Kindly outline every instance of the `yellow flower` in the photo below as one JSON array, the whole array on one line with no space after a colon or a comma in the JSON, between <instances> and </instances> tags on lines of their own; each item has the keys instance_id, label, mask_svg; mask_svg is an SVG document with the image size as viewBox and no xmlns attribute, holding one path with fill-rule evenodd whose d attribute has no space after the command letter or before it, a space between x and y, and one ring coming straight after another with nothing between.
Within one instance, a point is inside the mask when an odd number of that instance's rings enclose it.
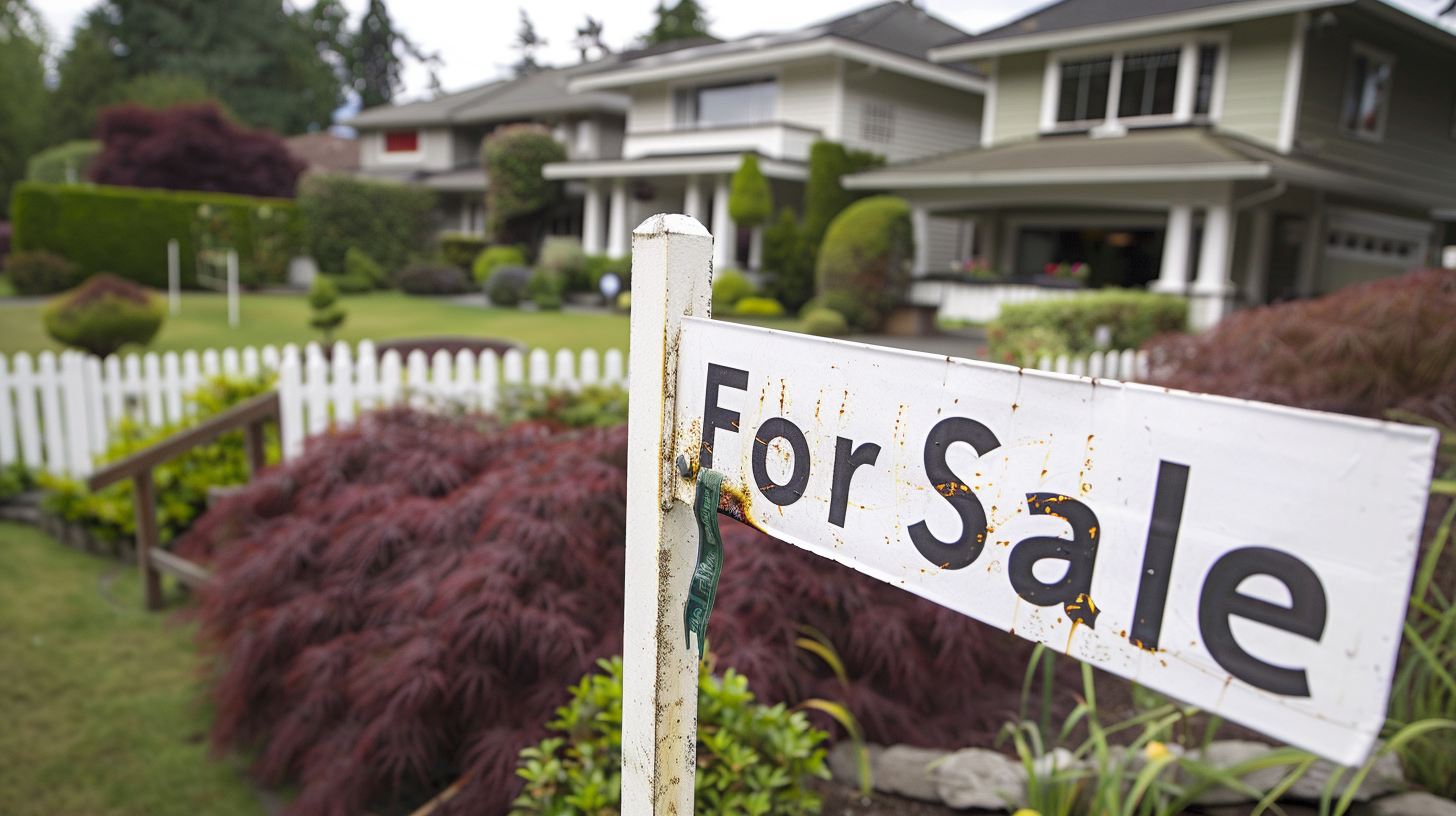
<instances>
[{"instance_id":1,"label":"yellow flower","mask_svg":"<svg viewBox=\"0 0 1456 816\"><path fill-rule=\"evenodd\" d=\"M1016 811L1012 816L1042 816L1039 812L1032 809L1024 808Z\"/></svg>"},{"instance_id":2,"label":"yellow flower","mask_svg":"<svg viewBox=\"0 0 1456 816\"><path fill-rule=\"evenodd\" d=\"M1168 748L1164 743L1153 741L1147 744L1144 751L1147 760L1152 761L1168 756L1169 752Z\"/></svg>"}]
</instances>

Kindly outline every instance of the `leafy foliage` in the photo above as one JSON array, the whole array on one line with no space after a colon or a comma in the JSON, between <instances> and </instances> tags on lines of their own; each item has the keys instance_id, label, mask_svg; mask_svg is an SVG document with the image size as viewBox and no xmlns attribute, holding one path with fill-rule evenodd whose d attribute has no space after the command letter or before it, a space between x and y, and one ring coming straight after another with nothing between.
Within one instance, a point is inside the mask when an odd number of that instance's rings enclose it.
<instances>
[{"instance_id":1,"label":"leafy foliage","mask_svg":"<svg viewBox=\"0 0 1456 816\"><path fill-rule=\"evenodd\" d=\"M1153 344L1153 376L1159 385L1378 418L1388 409L1401 408L1456 424L1456 295L1456 270L1417 270L1404 275L1350 286L1319 298L1239 311L1197 337L1167 337Z\"/></svg>"},{"instance_id":2,"label":"leafy foliage","mask_svg":"<svg viewBox=\"0 0 1456 816\"><path fill-rule=\"evenodd\" d=\"M26 0L0 0L0 220L4 220L9 212L11 186L25 176L27 158L46 145L45 113L48 94L46 89L44 59L46 47L45 31L39 16Z\"/></svg>"},{"instance_id":3,"label":"leafy foliage","mask_svg":"<svg viewBox=\"0 0 1456 816\"><path fill-rule=\"evenodd\" d=\"M731 311L736 303L746 297L753 295L754 288L751 282L738 270L730 269L724 269L715 273L712 285L712 299L714 308L725 312Z\"/></svg>"},{"instance_id":4,"label":"leafy foliage","mask_svg":"<svg viewBox=\"0 0 1456 816\"><path fill-rule=\"evenodd\" d=\"M746 316L760 316L773 317L783 315L785 311L784 306L776 300L771 298L750 296L740 299L733 308L733 313Z\"/></svg>"},{"instance_id":5,"label":"leafy foliage","mask_svg":"<svg viewBox=\"0 0 1456 816\"><path fill-rule=\"evenodd\" d=\"M586 275L586 255L582 247L580 239L574 236L548 236L542 242L537 259L537 266L561 276L566 291L579 292L595 291L596 281Z\"/></svg>"},{"instance_id":6,"label":"leafy foliage","mask_svg":"<svg viewBox=\"0 0 1456 816\"><path fill-rule=\"evenodd\" d=\"M535 273L529 267L508 265L495 268L485 282L485 292L493 306L513 307L518 305L527 298L527 285Z\"/></svg>"},{"instance_id":7,"label":"leafy foliage","mask_svg":"<svg viewBox=\"0 0 1456 816\"><path fill-rule=\"evenodd\" d=\"M820 140L813 143L810 150L808 176L805 187L805 211L802 226L802 241L816 253L832 221L847 207L867 195L861 192L846 190L840 182L842 176L862 170L883 165L885 158L865 151L849 151L839 143Z\"/></svg>"},{"instance_id":8,"label":"leafy foliage","mask_svg":"<svg viewBox=\"0 0 1456 816\"><path fill-rule=\"evenodd\" d=\"M477 282L485 283L496 269L504 266L521 267L527 266L527 261L525 253L520 247L511 245L495 245L487 247L477 255L471 267L473 275Z\"/></svg>"},{"instance_id":9,"label":"leafy foliage","mask_svg":"<svg viewBox=\"0 0 1456 816\"><path fill-rule=\"evenodd\" d=\"M558 389L512 388L503 393L499 414L506 421L550 420L572 428L599 427L611 427L625 423L627 416L627 394L624 388L616 386L588 386L578 390Z\"/></svg>"},{"instance_id":10,"label":"leafy foliage","mask_svg":"<svg viewBox=\"0 0 1456 816\"><path fill-rule=\"evenodd\" d=\"M746 678L729 668L721 679L712 676L710 661L702 662L699 673L697 765L695 779L695 812L722 814L808 814L820 811L819 794L803 786L805 776L829 777L823 748L817 746L827 735L812 728L803 713L789 711L782 703L772 706L755 704ZM604 673L588 675L572 690L571 702L557 710L557 718L546 727L565 736L552 737L522 751L519 775L526 780L525 789L513 804L512 816L610 816L619 812L621 787L622 658L598 661Z\"/></svg>"},{"instance_id":11,"label":"leafy foliage","mask_svg":"<svg viewBox=\"0 0 1456 816\"><path fill-rule=\"evenodd\" d=\"M0 467L0 503L5 501L20 493L33 489L37 484L35 476L23 463L16 461Z\"/></svg>"},{"instance_id":12,"label":"leafy foliage","mask_svg":"<svg viewBox=\"0 0 1456 816\"><path fill-rule=\"evenodd\" d=\"M630 255L617 258L612 258L603 254L587 255L584 264L584 275L589 279L594 290L599 290L600 280L608 274L616 274L621 283L621 291L625 292L630 289L631 273L631 259Z\"/></svg>"},{"instance_id":13,"label":"leafy foliage","mask_svg":"<svg viewBox=\"0 0 1456 816\"><path fill-rule=\"evenodd\" d=\"M151 190L91 185L48 185L25 181L17 185L14 200L14 243L16 251L48 250L77 263L85 275L108 272L160 290L168 286L166 262L168 240L179 241L182 285L188 289L196 286L194 259L221 245L239 252L242 280L260 283L278 280L286 271L288 259L302 246L303 224L294 201L186 191Z\"/></svg>"},{"instance_id":14,"label":"leafy foliage","mask_svg":"<svg viewBox=\"0 0 1456 816\"><path fill-rule=\"evenodd\" d=\"M363 292L380 288L388 288L390 281L382 267L364 251L356 247L350 247L344 257L344 274L343 278L347 279L350 290L354 292Z\"/></svg>"},{"instance_id":15,"label":"leafy foliage","mask_svg":"<svg viewBox=\"0 0 1456 816\"><path fill-rule=\"evenodd\" d=\"M621 651L626 439L624 428L561 430L550 424L522 423L498 430L489 419L396 412L367 413L352 427L312 439L303 457L265 473L245 490L218 503L179 545L181 555L214 563L214 579L200 592L203 636L217 657L214 740L220 745L256 748L255 772L266 782L296 781L301 788L290 814L353 814L374 803L416 804L467 774L470 780L435 813L503 814L521 788L510 776L518 752L547 736L541 727L574 683L600 659ZM960 615L731 522L724 527L726 558L710 635L721 664L744 674L763 701L791 703L806 697L842 695L872 740L941 746L988 745L1016 698L1024 644ZM849 687L795 646L802 622L822 630L842 655Z\"/></svg>"},{"instance_id":16,"label":"leafy foliage","mask_svg":"<svg viewBox=\"0 0 1456 816\"><path fill-rule=\"evenodd\" d=\"M325 344L331 344L334 332L345 320L348 314L337 304L338 290L327 275L319 274L313 278L308 297L311 310L309 321L310 326L323 332Z\"/></svg>"},{"instance_id":17,"label":"leafy foliage","mask_svg":"<svg viewBox=\"0 0 1456 816\"><path fill-rule=\"evenodd\" d=\"M807 245L794 211L787 207L780 210L778 218L764 233L763 266L771 276L768 289L789 311L797 312L814 297L815 292L813 248Z\"/></svg>"},{"instance_id":18,"label":"leafy foliage","mask_svg":"<svg viewBox=\"0 0 1456 816\"><path fill-rule=\"evenodd\" d=\"M81 286L47 303L42 310L42 318L47 331L57 341L103 357L115 352L128 343L146 345L153 339L166 317L164 303L147 290L133 283L109 274L95 275Z\"/></svg>"},{"instance_id":19,"label":"leafy foliage","mask_svg":"<svg viewBox=\"0 0 1456 816\"><path fill-rule=\"evenodd\" d=\"M742 157L740 168L733 174L728 205L730 216L737 225L750 227L762 224L771 216L773 209L772 192L768 181L759 168L758 159L756 153L745 153Z\"/></svg>"},{"instance_id":20,"label":"leafy foliage","mask_svg":"<svg viewBox=\"0 0 1456 816\"><path fill-rule=\"evenodd\" d=\"M801 329L804 333L819 336L836 336L848 333L849 329L848 322L843 314L833 309L821 307L816 307L806 311L801 319Z\"/></svg>"},{"instance_id":21,"label":"leafy foliage","mask_svg":"<svg viewBox=\"0 0 1456 816\"><path fill-rule=\"evenodd\" d=\"M877 329L892 308L899 304L909 277L909 267L914 251L909 204L902 199L886 196L877 196L855 202L836 217L826 234L818 256L817 269L818 288L827 306L843 313L852 328L872 331Z\"/></svg>"},{"instance_id":22,"label":"leafy foliage","mask_svg":"<svg viewBox=\"0 0 1456 816\"><path fill-rule=\"evenodd\" d=\"M433 214L435 194L424 187L361 179L341 174L306 176L299 185L298 207L305 219L307 230L306 246L323 272L343 275L346 255L350 248L358 248L389 272L400 269L413 258L426 256L433 237Z\"/></svg>"},{"instance_id":23,"label":"leafy foliage","mask_svg":"<svg viewBox=\"0 0 1456 816\"><path fill-rule=\"evenodd\" d=\"M1106 326L1110 331L1111 349L1137 348L1158 335L1185 331L1187 324L1188 306L1185 298L1136 290L1104 289L1094 292L1058 299L1003 305L997 319L988 326L989 351L993 360L1020 365L1034 364L1039 355L1055 355L1063 352L1084 353L1094 350L1094 336L1099 326Z\"/></svg>"},{"instance_id":24,"label":"leafy foliage","mask_svg":"<svg viewBox=\"0 0 1456 816\"><path fill-rule=\"evenodd\" d=\"M473 262L486 247L484 239L476 234L453 232L447 232L439 235L439 261L466 271L471 271Z\"/></svg>"},{"instance_id":25,"label":"leafy foliage","mask_svg":"<svg viewBox=\"0 0 1456 816\"><path fill-rule=\"evenodd\" d=\"M72 140L37 153L27 161L26 180L50 184L77 183L89 180L91 165L103 146L96 140Z\"/></svg>"},{"instance_id":26,"label":"leafy foliage","mask_svg":"<svg viewBox=\"0 0 1456 816\"><path fill-rule=\"evenodd\" d=\"M544 179L541 170L544 164L567 160L566 148L554 139L546 127L535 124L519 124L499 127L487 137L482 145L482 163L489 181L486 191L487 232L500 243L535 246L544 227L541 217L555 207L562 197L562 182Z\"/></svg>"},{"instance_id":27,"label":"leafy foliage","mask_svg":"<svg viewBox=\"0 0 1456 816\"><path fill-rule=\"evenodd\" d=\"M51 294L69 289L81 283L85 277L79 266L56 254L45 250L13 253L4 259L4 271L19 295L38 295Z\"/></svg>"},{"instance_id":28,"label":"leafy foliage","mask_svg":"<svg viewBox=\"0 0 1456 816\"><path fill-rule=\"evenodd\" d=\"M668 8L665 2L660 0L655 10L657 20L652 29L643 37L644 45L653 46L676 40L692 39L709 36L708 29L709 22L701 5L695 0L679 0L672 8Z\"/></svg>"},{"instance_id":29,"label":"leafy foliage","mask_svg":"<svg viewBox=\"0 0 1456 816\"><path fill-rule=\"evenodd\" d=\"M525 296L542 309L559 309L562 304L562 298L565 288L565 281L562 275L549 269L539 268L532 272L525 285Z\"/></svg>"},{"instance_id":30,"label":"leafy foliage","mask_svg":"<svg viewBox=\"0 0 1456 816\"><path fill-rule=\"evenodd\" d=\"M453 266L439 264L415 262L394 273L392 280L397 287L408 294L423 295L439 295L460 294L470 290L468 279L464 272Z\"/></svg>"},{"instance_id":31,"label":"leafy foliage","mask_svg":"<svg viewBox=\"0 0 1456 816\"><path fill-rule=\"evenodd\" d=\"M97 137L104 146L91 167L92 180L102 184L136 187L230 193L292 199L305 162L293 156L280 138L268 132L247 130L228 120L214 104L179 105L161 113L136 104L129 104L103 110L98 116Z\"/></svg>"}]
</instances>

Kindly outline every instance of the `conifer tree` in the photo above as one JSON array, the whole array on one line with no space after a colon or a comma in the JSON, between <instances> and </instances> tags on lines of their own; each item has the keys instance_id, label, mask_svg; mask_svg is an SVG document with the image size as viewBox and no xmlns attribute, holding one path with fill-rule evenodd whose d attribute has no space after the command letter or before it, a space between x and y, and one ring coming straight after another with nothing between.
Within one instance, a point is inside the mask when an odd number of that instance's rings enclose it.
<instances>
[{"instance_id":1,"label":"conifer tree","mask_svg":"<svg viewBox=\"0 0 1456 816\"><path fill-rule=\"evenodd\" d=\"M644 36L644 44L648 46L657 45L671 41L709 36L708 28L709 24L705 10L696 0L680 0L670 9L660 0L655 12L658 19L652 30Z\"/></svg>"}]
</instances>

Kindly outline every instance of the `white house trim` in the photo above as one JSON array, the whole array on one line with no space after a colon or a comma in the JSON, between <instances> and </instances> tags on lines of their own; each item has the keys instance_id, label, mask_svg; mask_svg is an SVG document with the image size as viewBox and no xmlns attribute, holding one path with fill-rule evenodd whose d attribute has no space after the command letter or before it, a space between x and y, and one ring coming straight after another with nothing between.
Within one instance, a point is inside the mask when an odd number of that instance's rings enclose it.
<instances>
[{"instance_id":1,"label":"white house trim","mask_svg":"<svg viewBox=\"0 0 1456 816\"><path fill-rule=\"evenodd\" d=\"M1292 152L1297 132L1299 100L1301 93L1306 40L1309 23L1309 12L1302 12L1294 18L1292 39L1287 66L1277 142L1278 151L1285 154Z\"/></svg>"},{"instance_id":2,"label":"white house trim","mask_svg":"<svg viewBox=\"0 0 1456 816\"><path fill-rule=\"evenodd\" d=\"M980 136L980 144L983 149L994 145L999 76L999 59L991 58L988 86L983 102Z\"/></svg>"},{"instance_id":3,"label":"white house trim","mask_svg":"<svg viewBox=\"0 0 1456 816\"><path fill-rule=\"evenodd\" d=\"M1001 55L1076 46L1100 42L1155 35L1350 4L1357 0L1253 0L1247 2L1177 13L1158 15L1118 22L1053 31L1042 34L1029 34L984 41L972 41L931 49L928 56L931 61L940 63L957 62Z\"/></svg>"},{"instance_id":4,"label":"white house trim","mask_svg":"<svg viewBox=\"0 0 1456 816\"><path fill-rule=\"evenodd\" d=\"M1273 166L1266 162L1219 162L1213 163L1103 167L1047 168L1002 171L921 173L915 172L878 172L847 176L842 179L843 186L850 189L890 189L1032 185L1081 184L1264 179L1273 173Z\"/></svg>"},{"instance_id":5,"label":"white house trim","mask_svg":"<svg viewBox=\"0 0 1456 816\"><path fill-rule=\"evenodd\" d=\"M984 78L834 37L825 37L809 41L703 57L664 64L629 67L573 78L567 86L572 93L595 90L617 89L643 83L669 82L686 78L761 67L775 67L790 61L827 57L840 57L926 81L969 92L985 93L987 83Z\"/></svg>"},{"instance_id":6,"label":"white house trim","mask_svg":"<svg viewBox=\"0 0 1456 816\"><path fill-rule=\"evenodd\" d=\"M706 175L737 172L742 163L742 154L735 152L708 156L657 157L622 160L605 160L581 162L562 162L547 164L542 167L542 177L552 180L603 178ZM801 181L807 178L806 165L773 160L760 157L760 171L770 178Z\"/></svg>"}]
</instances>

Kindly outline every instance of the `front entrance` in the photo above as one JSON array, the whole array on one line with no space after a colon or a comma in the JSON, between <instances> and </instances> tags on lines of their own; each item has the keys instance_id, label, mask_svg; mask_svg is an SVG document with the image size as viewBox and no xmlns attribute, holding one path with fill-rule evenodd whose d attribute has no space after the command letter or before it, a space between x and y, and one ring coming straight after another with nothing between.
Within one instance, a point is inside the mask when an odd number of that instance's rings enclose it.
<instances>
[{"instance_id":1,"label":"front entrance","mask_svg":"<svg viewBox=\"0 0 1456 816\"><path fill-rule=\"evenodd\" d=\"M1164 233L1163 229L1103 227L1084 229L1024 227L1018 231L1013 274L1018 280L1031 280L1054 272L1059 266L1085 264L1087 268L1085 282L1092 287L1112 286L1130 288L1142 287L1158 278Z\"/></svg>"}]
</instances>

